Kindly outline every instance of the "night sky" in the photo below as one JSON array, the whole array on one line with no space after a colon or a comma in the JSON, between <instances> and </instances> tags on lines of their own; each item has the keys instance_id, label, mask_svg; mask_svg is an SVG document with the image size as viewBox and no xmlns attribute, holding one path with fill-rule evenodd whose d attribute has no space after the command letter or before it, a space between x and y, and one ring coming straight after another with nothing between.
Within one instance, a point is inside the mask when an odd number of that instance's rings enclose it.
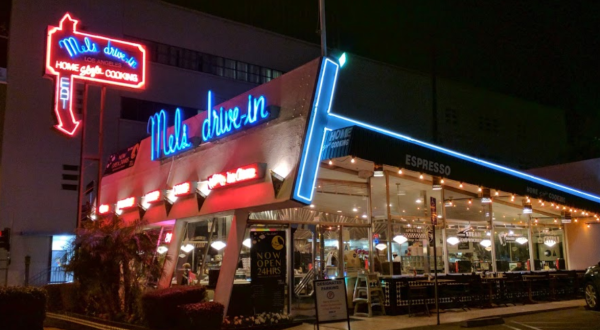
<instances>
[{"instance_id":1,"label":"night sky","mask_svg":"<svg viewBox=\"0 0 600 330\"><path fill-rule=\"evenodd\" d=\"M437 75L566 110L573 160L600 156L600 36L600 1L356 1L326 0L328 44L330 48L341 50L411 69L431 73L434 54ZM196 1L191 5L186 0L168 0L171 2L308 41L319 44L318 1L244 0Z\"/></svg>"}]
</instances>

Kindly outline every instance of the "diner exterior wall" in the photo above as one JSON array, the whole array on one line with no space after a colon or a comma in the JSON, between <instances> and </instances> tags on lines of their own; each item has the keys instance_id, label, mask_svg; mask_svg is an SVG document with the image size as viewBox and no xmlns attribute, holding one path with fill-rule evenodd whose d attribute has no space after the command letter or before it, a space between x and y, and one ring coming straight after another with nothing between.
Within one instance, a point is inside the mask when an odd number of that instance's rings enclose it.
<instances>
[{"instance_id":1,"label":"diner exterior wall","mask_svg":"<svg viewBox=\"0 0 600 330\"><path fill-rule=\"evenodd\" d=\"M199 211L194 201L186 200L174 204L168 215L162 211L147 212L144 219L152 223L172 218L176 219L200 215L243 209L248 209L253 212L275 208L276 203L284 203L290 199L292 184L283 185L283 190L275 197L273 186L269 178L269 169L293 181L306 129L306 119L310 110L321 59L316 59L306 65L215 107L229 109L239 105L242 114L245 110L249 94L255 97L264 95L267 105L280 106L279 117L267 123L261 123L245 131L235 133L220 140L201 144L198 148L178 156L168 158L162 161L150 159L151 138L147 138L141 142L140 149L134 166L103 178L101 204L115 204L118 200L133 196L138 198L146 193L158 189L170 189L173 185L187 181L204 181L211 175L254 163L267 163L267 171L265 180L250 184L222 188L213 190ZM201 136L202 126L207 113L203 113L184 121L188 126L188 137Z\"/></svg>"}]
</instances>

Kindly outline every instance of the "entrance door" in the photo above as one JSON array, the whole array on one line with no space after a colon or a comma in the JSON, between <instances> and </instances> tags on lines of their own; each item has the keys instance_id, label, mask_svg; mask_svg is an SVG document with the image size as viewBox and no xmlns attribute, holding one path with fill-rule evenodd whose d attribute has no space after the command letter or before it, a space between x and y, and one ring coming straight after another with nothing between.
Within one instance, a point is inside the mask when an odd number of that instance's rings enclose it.
<instances>
[{"instance_id":1,"label":"entrance door","mask_svg":"<svg viewBox=\"0 0 600 330\"><path fill-rule=\"evenodd\" d=\"M292 225L293 256L292 263L293 273L289 275L294 277L288 282L293 283L291 314L296 317L307 316L311 317L315 315L314 302L313 292L314 294L313 281L319 272L319 268L315 261L315 254L317 247L315 237L315 226L311 225Z\"/></svg>"}]
</instances>

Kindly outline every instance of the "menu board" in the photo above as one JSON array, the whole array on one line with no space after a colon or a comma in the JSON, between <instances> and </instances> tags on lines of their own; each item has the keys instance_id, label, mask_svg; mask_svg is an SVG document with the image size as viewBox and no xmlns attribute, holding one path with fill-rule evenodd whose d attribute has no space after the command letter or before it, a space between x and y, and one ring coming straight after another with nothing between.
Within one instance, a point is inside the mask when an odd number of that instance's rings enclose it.
<instances>
[{"instance_id":1,"label":"menu board","mask_svg":"<svg viewBox=\"0 0 600 330\"><path fill-rule=\"evenodd\" d=\"M285 231L254 231L250 233L251 244L251 270L253 303L256 313L269 312L282 312L284 308L286 275L286 264L287 260L286 251Z\"/></svg>"}]
</instances>

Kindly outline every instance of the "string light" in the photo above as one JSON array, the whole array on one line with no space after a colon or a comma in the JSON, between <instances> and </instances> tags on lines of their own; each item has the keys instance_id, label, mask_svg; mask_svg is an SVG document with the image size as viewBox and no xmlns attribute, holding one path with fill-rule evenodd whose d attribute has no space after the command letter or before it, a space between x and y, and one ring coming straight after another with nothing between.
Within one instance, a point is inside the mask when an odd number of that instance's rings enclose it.
<instances>
[{"instance_id":1,"label":"string light","mask_svg":"<svg viewBox=\"0 0 600 330\"><path fill-rule=\"evenodd\" d=\"M422 179L424 178L423 174L420 174L419 178Z\"/></svg>"},{"instance_id":2,"label":"string light","mask_svg":"<svg viewBox=\"0 0 600 330\"><path fill-rule=\"evenodd\" d=\"M402 169L399 169L398 174L403 174L403 173Z\"/></svg>"},{"instance_id":3,"label":"string light","mask_svg":"<svg viewBox=\"0 0 600 330\"><path fill-rule=\"evenodd\" d=\"M463 188L463 184L462 181L459 185L460 188Z\"/></svg>"},{"instance_id":4,"label":"string light","mask_svg":"<svg viewBox=\"0 0 600 330\"><path fill-rule=\"evenodd\" d=\"M495 194L495 196L499 196L499 191L496 191Z\"/></svg>"},{"instance_id":5,"label":"string light","mask_svg":"<svg viewBox=\"0 0 600 330\"><path fill-rule=\"evenodd\" d=\"M442 184L444 184L444 179L441 179L440 182Z\"/></svg>"},{"instance_id":6,"label":"string light","mask_svg":"<svg viewBox=\"0 0 600 330\"><path fill-rule=\"evenodd\" d=\"M333 163L330 159L328 162L329 165L333 165Z\"/></svg>"},{"instance_id":7,"label":"string light","mask_svg":"<svg viewBox=\"0 0 600 330\"><path fill-rule=\"evenodd\" d=\"M480 187L478 187L478 191L481 192L482 190L482 188Z\"/></svg>"},{"instance_id":8,"label":"string light","mask_svg":"<svg viewBox=\"0 0 600 330\"><path fill-rule=\"evenodd\" d=\"M353 156L351 159L351 163L355 163L355 159Z\"/></svg>"}]
</instances>

